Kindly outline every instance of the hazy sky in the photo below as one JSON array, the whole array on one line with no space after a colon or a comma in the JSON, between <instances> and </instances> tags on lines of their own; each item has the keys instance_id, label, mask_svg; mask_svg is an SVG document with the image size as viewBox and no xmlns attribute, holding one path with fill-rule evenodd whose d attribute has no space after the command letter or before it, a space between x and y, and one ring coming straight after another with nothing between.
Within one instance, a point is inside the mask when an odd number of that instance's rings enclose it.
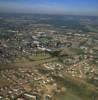
<instances>
[{"instance_id":1,"label":"hazy sky","mask_svg":"<svg viewBox=\"0 0 98 100\"><path fill-rule=\"evenodd\" d=\"M97 15L98 17L98 0L0 0L0 12L3 13L41 13L56 14L69 14L74 15L72 14L77 15Z\"/></svg>"}]
</instances>

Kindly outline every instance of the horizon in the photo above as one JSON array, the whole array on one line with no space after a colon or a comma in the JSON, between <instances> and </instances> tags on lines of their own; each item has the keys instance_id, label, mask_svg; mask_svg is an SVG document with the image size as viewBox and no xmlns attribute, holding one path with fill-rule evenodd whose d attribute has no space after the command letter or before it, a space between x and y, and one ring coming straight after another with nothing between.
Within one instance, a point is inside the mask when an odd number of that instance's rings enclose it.
<instances>
[{"instance_id":1,"label":"horizon","mask_svg":"<svg viewBox=\"0 0 98 100\"><path fill-rule=\"evenodd\" d=\"M98 16L97 10L98 8L98 0L74 0L74 3L73 0L62 0L64 1L58 0L35 0L37 1L33 0L13 0L15 1L11 0L0 0L0 13L19 13L34 14L42 14L57 15L72 15L87 16Z\"/></svg>"}]
</instances>

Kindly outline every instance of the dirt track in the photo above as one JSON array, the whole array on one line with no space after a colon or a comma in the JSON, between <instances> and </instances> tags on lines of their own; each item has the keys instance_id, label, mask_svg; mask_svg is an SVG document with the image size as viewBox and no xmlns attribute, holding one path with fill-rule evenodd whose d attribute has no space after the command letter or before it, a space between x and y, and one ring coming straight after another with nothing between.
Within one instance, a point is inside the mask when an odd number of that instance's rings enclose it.
<instances>
[{"instance_id":1,"label":"dirt track","mask_svg":"<svg viewBox=\"0 0 98 100\"><path fill-rule=\"evenodd\" d=\"M24 62L20 63L16 63L8 64L4 64L0 65L0 70L7 69L19 68L22 67L20 68L24 67L22 68L27 67L31 67L39 65L43 63L51 62L52 61L56 61L58 59L56 58L51 58L49 59L48 59L37 61Z\"/></svg>"}]
</instances>

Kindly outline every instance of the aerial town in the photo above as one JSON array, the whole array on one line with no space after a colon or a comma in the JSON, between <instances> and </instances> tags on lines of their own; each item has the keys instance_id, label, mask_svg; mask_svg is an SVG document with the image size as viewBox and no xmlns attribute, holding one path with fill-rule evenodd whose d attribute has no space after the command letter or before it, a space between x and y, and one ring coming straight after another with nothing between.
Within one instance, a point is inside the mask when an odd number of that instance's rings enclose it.
<instances>
[{"instance_id":1,"label":"aerial town","mask_svg":"<svg viewBox=\"0 0 98 100\"><path fill-rule=\"evenodd\" d=\"M63 16L35 15L26 15L0 15L0 100L98 100L98 17Z\"/></svg>"}]
</instances>

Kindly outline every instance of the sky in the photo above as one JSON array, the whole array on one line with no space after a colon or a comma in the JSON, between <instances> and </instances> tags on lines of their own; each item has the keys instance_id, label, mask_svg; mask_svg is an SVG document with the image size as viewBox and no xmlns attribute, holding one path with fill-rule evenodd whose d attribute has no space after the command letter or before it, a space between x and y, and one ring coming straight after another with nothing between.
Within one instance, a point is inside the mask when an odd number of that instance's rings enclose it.
<instances>
[{"instance_id":1,"label":"sky","mask_svg":"<svg viewBox=\"0 0 98 100\"><path fill-rule=\"evenodd\" d=\"M0 13L33 13L48 14L56 14L71 15L93 15L98 16L98 0L0 0Z\"/></svg>"}]
</instances>

